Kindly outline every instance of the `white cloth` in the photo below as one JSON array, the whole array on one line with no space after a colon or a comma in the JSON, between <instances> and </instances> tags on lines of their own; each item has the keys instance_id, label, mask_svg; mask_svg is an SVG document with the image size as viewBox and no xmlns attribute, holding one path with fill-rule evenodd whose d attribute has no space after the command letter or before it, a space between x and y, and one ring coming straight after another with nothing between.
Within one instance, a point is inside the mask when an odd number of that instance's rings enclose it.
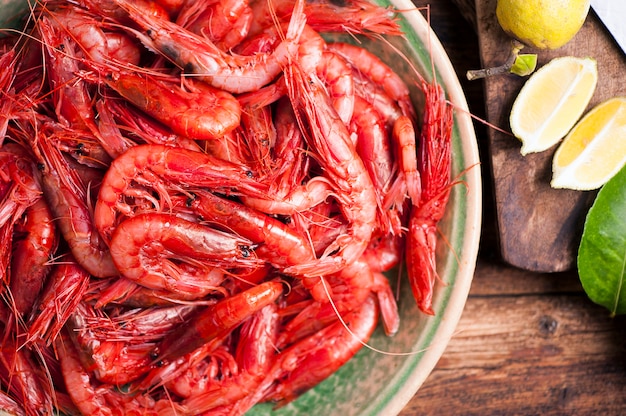
<instances>
[{"instance_id":1,"label":"white cloth","mask_svg":"<svg viewBox=\"0 0 626 416\"><path fill-rule=\"evenodd\" d=\"M591 6L607 28L623 51L626 53L626 0L591 0Z\"/></svg>"}]
</instances>

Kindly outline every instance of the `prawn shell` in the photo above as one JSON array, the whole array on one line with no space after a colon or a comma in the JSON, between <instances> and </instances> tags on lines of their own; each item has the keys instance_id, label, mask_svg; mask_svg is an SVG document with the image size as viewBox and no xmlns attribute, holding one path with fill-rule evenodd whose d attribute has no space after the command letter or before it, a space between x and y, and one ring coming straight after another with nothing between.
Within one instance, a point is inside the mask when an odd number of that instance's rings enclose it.
<instances>
[{"instance_id":1,"label":"prawn shell","mask_svg":"<svg viewBox=\"0 0 626 416\"><path fill-rule=\"evenodd\" d=\"M176 330L170 333L154 351L155 362L161 365L165 362L173 360L193 351L210 341L225 336L248 318L266 306L275 302L283 293L284 287L282 283L277 281L269 281L261 284L222 300L215 304L208 307L192 318L187 325L182 325Z\"/></svg>"},{"instance_id":2,"label":"prawn shell","mask_svg":"<svg viewBox=\"0 0 626 416\"><path fill-rule=\"evenodd\" d=\"M251 241L170 214L158 213L143 213L125 220L116 228L111 240L110 251L114 264L123 276L149 288L192 293L203 290L203 286L212 286L212 268L254 267L258 262L249 247ZM180 262L194 266L191 271L183 270L183 266L169 265L168 259L174 259Z\"/></svg>"}]
</instances>

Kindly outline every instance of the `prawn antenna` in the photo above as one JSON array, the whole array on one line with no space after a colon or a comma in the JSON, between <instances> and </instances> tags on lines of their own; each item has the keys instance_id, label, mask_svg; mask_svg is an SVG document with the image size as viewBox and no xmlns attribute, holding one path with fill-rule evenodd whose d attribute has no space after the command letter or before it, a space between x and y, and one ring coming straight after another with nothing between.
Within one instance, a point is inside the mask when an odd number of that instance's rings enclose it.
<instances>
[{"instance_id":1,"label":"prawn antenna","mask_svg":"<svg viewBox=\"0 0 626 416\"><path fill-rule=\"evenodd\" d=\"M430 349L433 346L431 345L425 348L413 351L396 352L394 351L386 351L369 344L356 335L345 321L337 308L335 303L332 298L328 287L324 277L320 277L321 283L324 290L335 313L345 330L358 340L358 341L363 347L368 349L376 353L389 356L410 356L422 354Z\"/></svg>"}]
</instances>

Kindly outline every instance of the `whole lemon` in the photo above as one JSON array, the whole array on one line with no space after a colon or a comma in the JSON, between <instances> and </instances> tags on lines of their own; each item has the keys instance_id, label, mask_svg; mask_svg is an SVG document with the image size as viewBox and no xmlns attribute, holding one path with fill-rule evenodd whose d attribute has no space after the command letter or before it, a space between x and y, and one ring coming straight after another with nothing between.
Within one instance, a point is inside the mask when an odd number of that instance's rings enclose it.
<instances>
[{"instance_id":1,"label":"whole lemon","mask_svg":"<svg viewBox=\"0 0 626 416\"><path fill-rule=\"evenodd\" d=\"M496 13L498 21L505 32L527 45L542 49L555 49L561 47L574 37L584 23L590 7L590 0L497 0Z\"/></svg>"}]
</instances>

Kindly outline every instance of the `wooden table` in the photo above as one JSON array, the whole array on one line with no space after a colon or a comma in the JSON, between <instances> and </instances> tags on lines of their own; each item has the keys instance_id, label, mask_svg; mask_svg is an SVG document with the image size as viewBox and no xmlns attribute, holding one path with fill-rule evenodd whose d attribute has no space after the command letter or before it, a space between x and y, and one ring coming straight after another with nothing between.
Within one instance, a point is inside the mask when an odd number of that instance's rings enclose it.
<instances>
[{"instance_id":1,"label":"wooden table","mask_svg":"<svg viewBox=\"0 0 626 416\"><path fill-rule=\"evenodd\" d=\"M435 369L400 415L590 415L626 415L626 316L611 318L606 310L592 303L583 292L575 270L552 274L533 273L505 265L499 254L489 167L486 163L486 127L480 123L475 123L484 180L484 214L481 246L475 275L467 303L456 332ZM413 1L420 6L430 3L431 25L446 49L461 81L473 114L483 118L485 111L481 81L466 81L465 71L480 67L477 37L471 24L466 21L452 0Z\"/></svg>"}]
</instances>

